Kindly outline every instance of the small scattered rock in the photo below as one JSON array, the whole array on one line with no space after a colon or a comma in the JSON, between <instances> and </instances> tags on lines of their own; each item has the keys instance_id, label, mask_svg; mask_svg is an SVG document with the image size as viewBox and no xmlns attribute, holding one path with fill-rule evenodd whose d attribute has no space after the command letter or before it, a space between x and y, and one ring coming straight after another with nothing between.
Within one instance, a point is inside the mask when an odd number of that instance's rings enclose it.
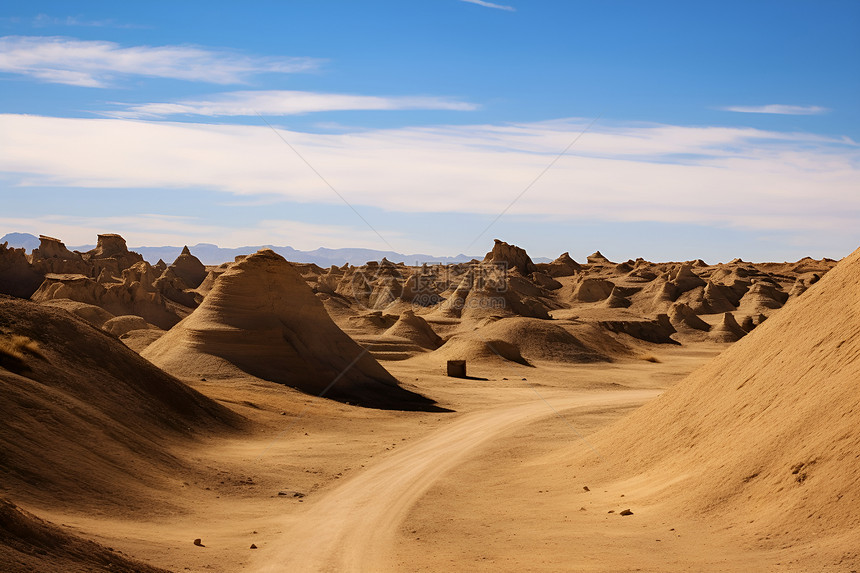
<instances>
[{"instance_id":1,"label":"small scattered rock","mask_svg":"<svg viewBox=\"0 0 860 573\"><path fill-rule=\"evenodd\" d=\"M591 489L587 486L583 486L583 490L586 492L589 492L590 490Z\"/></svg>"},{"instance_id":2,"label":"small scattered rock","mask_svg":"<svg viewBox=\"0 0 860 573\"><path fill-rule=\"evenodd\" d=\"M615 513L615 511L613 510L609 510L608 513L611 514Z\"/></svg>"},{"instance_id":3,"label":"small scattered rock","mask_svg":"<svg viewBox=\"0 0 860 573\"><path fill-rule=\"evenodd\" d=\"M252 543L250 546L250 549L257 549L257 546L256 545Z\"/></svg>"},{"instance_id":4,"label":"small scattered rock","mask_svg":"<svg viewBox=\"0 0 860 573\"><path fill-rule=\"evenodd\" d=\"M631 515L634 513L629 509L627 509L620 512L620 515L625 516Z\"/></svg>"},{"instance_id":5,"label":"small scattered rock","mask_svg":"<svg viewBox=\"0 0 860 573\"><path fill-rule=\"evenodd\" d=\"M202 544L202 540L199 538L195 539L194 539L193 543L195 546L204 547L206 547Z\"/></svg>"}]
</instances>

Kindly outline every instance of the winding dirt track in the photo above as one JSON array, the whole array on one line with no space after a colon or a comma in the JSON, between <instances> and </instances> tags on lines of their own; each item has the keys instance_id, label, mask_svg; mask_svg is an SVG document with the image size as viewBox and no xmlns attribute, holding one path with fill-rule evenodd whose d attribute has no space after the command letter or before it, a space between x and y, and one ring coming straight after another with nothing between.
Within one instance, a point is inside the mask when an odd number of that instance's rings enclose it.
<instances>
[{"instance_id":1,"label":"winding dirt track","mask_svg":"<svg viewBox=\"0 0 860 573\"><path fill-rule=\"evenodd\" d=\"M506 432L544 417L556 415L547 403L557 411L610 407L641 403L660 393L653 390L612 391L592 393L533 401L467 414L383 459L317 499L300 515L290 517L280 540L270 545L271 549L261 553L254 569L263 572L314 571L382 571L390 569L388 557L399 527L410 509L433 484L448 471L465 461L481 447ZM571 431L571 440L580 439Z\"/></svg>"}]
</instances>

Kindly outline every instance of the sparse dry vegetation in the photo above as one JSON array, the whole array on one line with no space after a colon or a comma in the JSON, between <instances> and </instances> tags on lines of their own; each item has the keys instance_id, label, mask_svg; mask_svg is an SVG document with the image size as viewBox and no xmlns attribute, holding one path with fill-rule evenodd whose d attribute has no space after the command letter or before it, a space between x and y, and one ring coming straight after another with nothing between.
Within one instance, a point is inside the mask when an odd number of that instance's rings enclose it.
<instances>
[{"instance_id":1,"label":"sparse dry vegetation","mask_svg":"<svg viewBox=\"0 0 860 573\"><path fill-rule=\"evenodd\" d=\"M7 360L15 361L20 363L25 361L27 354L40 356L37 342L25 336L18 335L0 334L0 365Z\"/></svg>"}]
</instances>

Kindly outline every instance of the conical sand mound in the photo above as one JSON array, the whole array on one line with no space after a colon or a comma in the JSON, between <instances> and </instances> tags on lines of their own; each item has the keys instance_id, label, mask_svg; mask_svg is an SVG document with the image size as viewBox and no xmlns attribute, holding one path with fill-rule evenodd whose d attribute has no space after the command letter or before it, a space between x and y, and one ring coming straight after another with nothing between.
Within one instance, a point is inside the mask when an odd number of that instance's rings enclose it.
<instances>
[{"instance_id":1,"label":"conical sand mound","mask_svg":"<svg viewBox=\"0 0 860 573\"><path fill-rule=\"evenodd\" d=\"M708 324L696 315L694 311L687 305L683 303L674 303L668 314L672 324L676 329L684 327L706 332L711 328Z\"/></svg>"},{"instance_id":2,"label":"conical sand mound","mask_svg":"<svg viewBox=\"0 0 860 573\"><path fill-rule=\"evenodd\" d=\"M186 245L180 254L170 267L179 278L190 288L197 288L203 281L206 278L207 272L204 266L197 257L192 254Z\"/></svg>"},{"instance_id":3,"label":"conical sand mound","mask_svg":"<svg viewBox=\"0 0 860 573\"><path fill-rule=\"evenodd\" d=\"M608 308L627 308L631 306L631 301L626 298L622 296L617 287L613 287L613 288L609 296L602 304Z\"/></svg>"},{"instance_id":4,"label":"conical sand mound","mask_svg":"<svg viewBox=\"0 0 860 573\"><path fill-rule=\"evenodd\" d=\"M815 555L816 566L795 570L824 570L829 559L844 560L845 540L860 539L860 514L853 510L860 505L860 408L858 404L858 381L860 377L860 289L856 286L860 272L860 250L855 251L807 291L722 354L628 418L595 436L596 449L611 453L609 464L617 464L616 478L638 474L652 483L655 501L668 503L684 514L721 516L742 529L737 532L779 547L796 543L808 546L807 555ZM835 541L828 546L828 534Z\"/></svg>"},{"instance_id":5,"label":"conical sand mound","mask_svg":"<svg viewBox=\"0 0 860 573\"><path fill-rule=\"evenodd\" d=\"M709 335L711 339L717 342L736 342L747 334L740 326L732 313L725 312L720 323L712 328Z\"/></svg>"},{"instance_id":6,"label":"conical sand mound","mask_svg":"<svg viewBox=\"0 0 860 573\"><path fill-rule=\"evenodd\" d=\"M390 328L385 333L386 335L398 337L407 339L424 348L435 349L439 347L442 343L442 339L437 335L426 321L411 310L406 310L401 315L398 321Z\"/></svg>"},{"instance_id":7,"label":"conical sand mound","mask_svg":"<svg viewBox=\"0 0 860 573\"><path fill-rule=\"evenodd\" d=\"M414 408L430 405L430 401L399 387L397 381L363 349L335 325L320 302L295 268L274 251L264 249L234 264L216 280L215 286L197 309L141 354L170 373L183 377L228 378L247 374L316 394L328 389L325 396L370 406Z\"/></svg>"}]
</instances>

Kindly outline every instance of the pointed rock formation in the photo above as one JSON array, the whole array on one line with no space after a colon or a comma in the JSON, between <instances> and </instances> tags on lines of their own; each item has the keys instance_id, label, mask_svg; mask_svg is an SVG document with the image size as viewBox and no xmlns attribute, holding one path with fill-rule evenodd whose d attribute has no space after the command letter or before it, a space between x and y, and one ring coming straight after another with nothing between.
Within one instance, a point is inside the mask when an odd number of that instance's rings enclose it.
<instances>
[{"instance_id":1,"label":"pointed rock formation","mask_svg":"<svg viewBox=\"0 0 860 573\"><path fill-rule=\"evenodd\" d=\"M146 348L142 355L167 371L183 377L229 378L249 375L294 387L307 392L370 406L404 408L428 408L430 401L399 386L397 380L337 326L328 315L323 305L293 266L272 250L264 249L234 264L218 278L214 287L195 311L161 338Z\"/></svg>"},{"instance_id":2,"label":"pointed rock formation","mask_svg":"<svg viewBox=\"0 0 860 573\"><path fill-rule=\"evenodd\" d=\"M740 326L731 312L725 312L721 323L713 327L710 332L710 338L717 342L735 342L747 334Z\"/></svg>"},{"instance_id":3,"label":"pointed rock formation","mask_svg":"<svg viewBox=\"0 0 860 573\"><path fill-rule=\"evenodd\" d=\"M691 307L683 303L676 302L671 308L668 315L671 323L677 330L685 327L706 332L710 330L710 325L701 319Z\"/></svg>"},{"instance_id":4,"label":"pointed rock formation","mask_svg":"<svg viewBox=\"0 0 860 573\"><path fill-rule=\"evenodd\" d=\"M600 251L596 251L596 252L588 256L587 259L588 264L603 265L609 265L614 264L605 257Z\"/></svg>"},{"instance_id":5,"label":"pointed rock formation","mask_svg":"<svg viewBox=\"0 0 860 573\"><path fill-rule=\"evenodd\" d=\"M179 277L187 286L187 288L197 288L203 281L206 277L207 273L205 267L198 258L191 254L187 246L184 246L182 252L170 266L177 277Z\"/></svg>"},{"instance_id":6,"label":"pointed rock formation","mask_svg":"<svg viewBox=\"0 0 860 573\"><path fill-rule=\"evenodd\" d=\"M704 297L705 313L720 313L731 312L735 310L736 306L729 297L734 294L734 289L716 284L709 280L706 285L703 293Z\"/></svg>"},{"instance_id":7,"label":"pointed rock formation","mask_svg":"<svg viewBox=\"0 0 860 573\"><path fill-rule=\"evenodd\" d=\"M547 264L545 270L548 275L552 277L560 277L571 276L582 270L582 267L573 259L571 257L568 252L565 252L552 262Z\"/></svg>"},{"instance_id":8,"label":"pointed rock formation","mask_svg":"<svg viewBox=\"0 0 860 573\"><path fill-rule=\"evenodd\" d=\"M603 305L608 308L627 308L631 306L631 301L622 295L618 287L613 287L609 297L604 300Z\"/></svg>"},{"instance_id":9,"label":"pointed rock formation","mask_svg":"<svg viewBox=\"0 0 860 573\"><path fill-rule=\"evenodd\" d=\"M670 273L669 280L675 287L675 291L678 295L698 287L703 287L707 284L703 279L694 273L691 266L685 263L681 265L676 269Z\"/></svg>"}]
</instances>

